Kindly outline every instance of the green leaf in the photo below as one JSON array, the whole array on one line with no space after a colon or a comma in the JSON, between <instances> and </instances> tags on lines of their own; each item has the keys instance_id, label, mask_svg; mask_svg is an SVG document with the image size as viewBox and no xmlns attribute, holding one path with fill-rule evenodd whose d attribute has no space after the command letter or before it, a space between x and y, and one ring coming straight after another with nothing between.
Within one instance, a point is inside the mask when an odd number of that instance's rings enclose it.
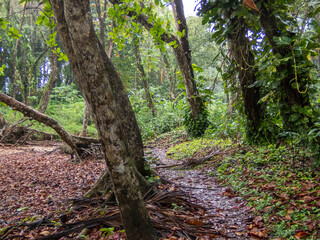
<instances>
[{"instance_id":1,"label":"green leaf","mask_svg":"<svg viewBox=\"0 0 320 240\"><path fill-rule=\"evenodd\" d=\"M287 45L291 44L292 40L292 39L286 36L281 36L279 37L275 37L273 38L274 40L277 44L277 45L281 46L283 45Z\"/></svg>"},{"instance_id":2,"label":"green leaf","mask_svg":"<svg viewBox=\"0 0 320 240\"><path fill-rule=\"evenodd\" d=\"M22 208L18 208L17 211L20 212L29 208L30 207L20 207Z\"/></svg>"}]
</instances>

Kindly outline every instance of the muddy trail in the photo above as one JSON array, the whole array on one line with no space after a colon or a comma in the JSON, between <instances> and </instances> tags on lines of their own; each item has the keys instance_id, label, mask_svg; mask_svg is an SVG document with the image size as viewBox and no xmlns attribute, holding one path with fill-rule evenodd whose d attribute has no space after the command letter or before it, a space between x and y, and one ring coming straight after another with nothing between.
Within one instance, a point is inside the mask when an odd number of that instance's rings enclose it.
<instances>
[{"instance_id":1,"label":"muddy trail","mask_svg":"<svg viewBox=\"0 0 320 240\"><path fill-rule=\"evenodd\" d=\"M208 218L212 227L218 234L210 239L257 239L250 235L249 229L254 219L250 214L249 209L246 205L246 202L231 189L220 185L215 178L208 175L208 171L215 171L207 167L199 169L183 169L175 167L168 167L174 165L179 165L181 162L168 158L166 152L168 150L157 147L149 147L149 157L156 163L157 167L155 167L156 172L164 181L169 183L172 189L182 190L189 197L191 202L203 206L206 210L205 216Z\"/></svg>"}]
</instances>

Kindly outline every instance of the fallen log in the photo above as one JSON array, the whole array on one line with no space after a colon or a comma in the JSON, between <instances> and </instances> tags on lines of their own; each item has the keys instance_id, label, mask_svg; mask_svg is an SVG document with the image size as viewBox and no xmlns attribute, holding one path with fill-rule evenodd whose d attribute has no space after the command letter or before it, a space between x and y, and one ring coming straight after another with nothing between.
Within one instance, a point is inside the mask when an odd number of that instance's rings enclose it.
<instances>
[{"instance_id":1,"label":"fallen log","mask_svg":"<svg viewBox=\"0 0 320 240\"><path fill-rule=\"evenodd\" d=\"M59 122L52 118L14 99L6 95L7 94L0 93L0 101L8 105L14 110L21 112L25 117L29 117L50 127L53 128L63 141L65 141L73 150L77 158L80 159L81 151L81 147L78 145L84 144L95 143L99 143L99 139L95 138L83 137L76 136L71 134L65 130Z\"/></svg>"}]
</instances>

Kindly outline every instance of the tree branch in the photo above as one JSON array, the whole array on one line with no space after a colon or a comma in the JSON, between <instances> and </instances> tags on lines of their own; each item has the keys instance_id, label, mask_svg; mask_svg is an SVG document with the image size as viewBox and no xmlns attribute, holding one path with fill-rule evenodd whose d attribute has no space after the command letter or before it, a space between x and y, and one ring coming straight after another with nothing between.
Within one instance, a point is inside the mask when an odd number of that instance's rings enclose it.
<instances>
[{"instance_id":1,"label":"tree branch","mask_svg":"<svg viewBox=\"0 0 320 240\"><path fill-rule=\"evenodd\" d=\"M54 129L64 142L65 141L75 152L76 156L80 159L79 152L81 151L77 144L82 143L98 143L99 139L94 138L90 138L80 137L72 135L63 128L59 122L48 116L36 110L35 110L28 106L6 95L7 94L0 93L0 101L6 104L14 109L22 113L24 116L29 117L50 127Z\"/></svg>"}]
</instances>

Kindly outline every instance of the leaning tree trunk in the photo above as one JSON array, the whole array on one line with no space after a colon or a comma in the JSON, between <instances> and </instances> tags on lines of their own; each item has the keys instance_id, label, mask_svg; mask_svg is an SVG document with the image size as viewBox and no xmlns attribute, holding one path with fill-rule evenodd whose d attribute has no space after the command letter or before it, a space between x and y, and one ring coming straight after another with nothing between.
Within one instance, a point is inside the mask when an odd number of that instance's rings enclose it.
<instances>
[{"instance_id":1,"label":"leaning tree trunk","mask_svg":"<svg viewBox=\"0 0 320 240\"><path fill-rule=\"evenodd\" d=\"M99 141L98 139L92 138L88 138L80 137L72 135L68 132L61 126L59 122L58 122L52 118L36 110L35 110L28 106L6 95L7 94L0 93L0 102L2 102L13 108L13 109L18 111L22 113L24 116L29 117L50 127L54 129L61 138L64 141L74 150L76 155L80 159L79 153L81 152L81 148L77 146L83 144L87 145L93 143L98 143Z\"/></svg>"},{"instance_id":2,"label":"leaning tree trunk","mask_svg":"<svg viewBox=\"0 0 320 240\"><path fill-rule=\"evenodd\" d=\"M296 121L290 121L290 116L293 114L299 114L301 119L305 118L309 119L308 125L310 126L312 121L310 117L300 113L293 110L294 106L298 106L302 108L306 106L311 106L308 92L301 92L296 85L297 83L300 89L306 89L307 87L306 83L301 81L305 78L297 72L297 76L295 75L294 64L292 61L287 61L282 63L276 68L280 75L281 72L286 72L285 76L281 79L280 84L280 97L281 113L283 121L284 127L287 130L296 131L298 127ZM260 24L264 30L264 32L273 50L274 54L278 54L282 57L292 57L292 45L279 45L274 41L274 37L280 37L286 29L280 29L277 24L281 20L278 20L270 9L272 4L270 1L266 1L261 5L260 14ZM292 80L296 78L296 83L293 88ZM294 33L288 33L292 38Z\"/></svg>"},{"instance_id":3,"label":"leaning tree trunk","mask_svg":"<svg viewBox=\"0 0 320 240\"><path fill-rule=\"evenodd\" d=\"M173 12L175 20L177 30L182 33L185 32L179 40L179 46L175 48L173 45L174 52L185 83L188 100L193 118L197 119L202 112L204 107L195 82L194 78L194 74L192 66L191 50L188 39L188 30L186 21L184 13L182 0L171 0Z\"/></svg>"},{"instance_id":4,"label":"leaning tree trunk","mask_svg":"<svg viewBox=\"0 0 320 240\"><path fill-rule=\"evenodd\" d=\"M135 161L143 156L142 140L134 114L124 87L112 63L107 55L95 33L90 12L89 1L67 0L69 1L57 0L50 0L56 20L59 34L61 38L75 76L84 96L90 107L99 135L108 168L111 178L114 191L119 207L123 223L128 239L135 239L148 240L157 239L143 201L136 173Z\"/></svg>"},{"instance_id":5,"label":"leaning tree trunk","mask_svg":"<svg viewBox=\"0 0 320 240\"><path fill-rule=\"evenodd\" d=\"M250 47L246 36L247 32L244 19L242 18L235 17L230 20L232 30L227 36L230 43L231 53L235 59L239 75L239 79L243 98L245 111L247 118L247 137L251 142L257 140L258 140L259 136L261 120L262 107L259 103L260 97L260 91L259 87L250 87L256 80L256 75L254 67L255 63L254 57L250 50Z\"/></svg>"}]
</instances>

